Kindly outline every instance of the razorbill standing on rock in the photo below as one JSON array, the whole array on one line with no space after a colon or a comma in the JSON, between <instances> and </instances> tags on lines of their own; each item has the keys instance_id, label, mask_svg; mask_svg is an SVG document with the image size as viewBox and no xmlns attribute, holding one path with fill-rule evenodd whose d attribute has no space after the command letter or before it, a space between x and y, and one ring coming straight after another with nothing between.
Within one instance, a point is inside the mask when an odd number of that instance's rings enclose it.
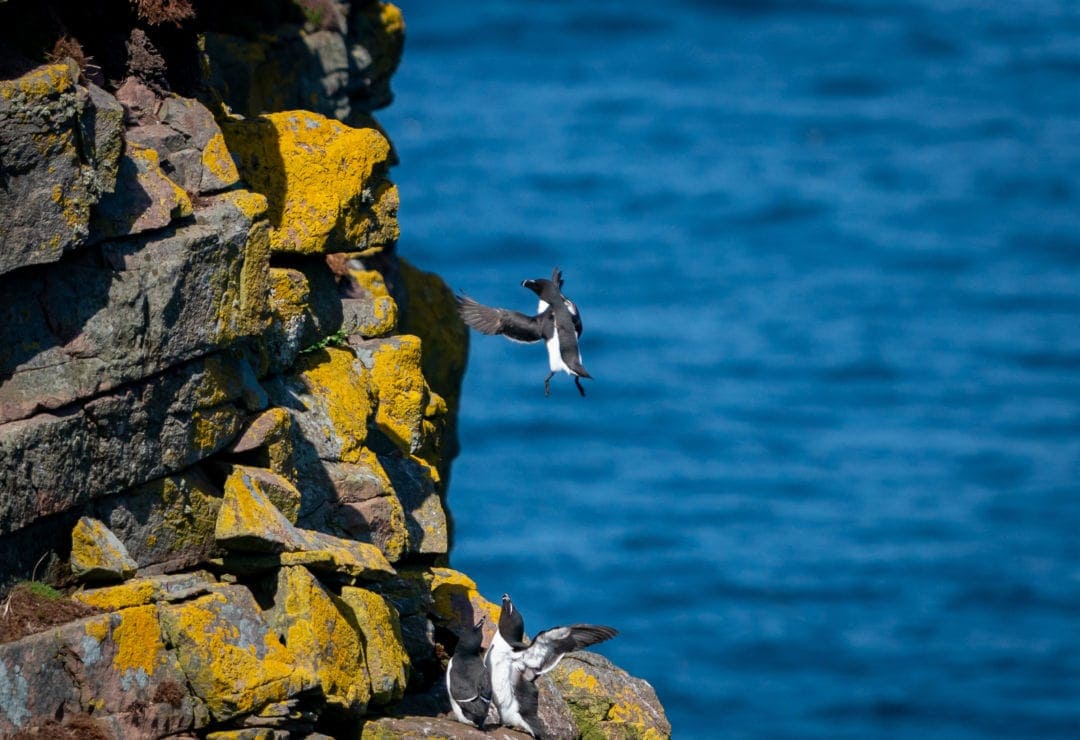
<instances>
[{"instance_id":1,"label":"razorbill standing on rock","mask_svg":"<svg viewBox=\"0 0 1080 740\"><path fill-rule=\"evenodd\" d=\"M489 671L481 654L483 635L483 627L486 617L482 617L481 621L459 638L454 654L447 665L446 676L446 685L452 710L458 721L480 728L484 725L491 701L491 688Z\"/></svg>"},{"instance_id":2,"label":"razorbill standing on rock","mask_svg":"<svg viewBox=\"0 0 1080 740\"><path fill-rule=\"evenodd\" d=\"M514 341L530 343L543 339L547 347L550 373L545 380L545 395L550 395L550 378L559 370L572 376L580 394L586 395L579 378L592 378L583 366L578 345L578 338L582 332L581 318L576 305L561 293L563 283L561 271L555 267L551 280L543 279L524 280L521 284L539 296L537 314L533 316L510 310L485 306L465 295L457 296L460 315L467 324L484 334L500 334Z\"/></svg>"},{"instance_id":3,"label":"razorbill standing on rock","mask_svg":"<svg viewBox=\"0 0 1080 740\"><path fill-rule=\"evenodd\" d=\"M538 633L531 643L526 642L523 617L514 606L508 594L504 594L497 630L485 657L485 662L490 672L492 697L502 723L525 731L536 737L542 730L537 716L538 702L538 690L534 682L536 678L553 669L566 653L613 638L618 632L612 627L584 624L555 627Z\"/></svg>"}]
</instances>

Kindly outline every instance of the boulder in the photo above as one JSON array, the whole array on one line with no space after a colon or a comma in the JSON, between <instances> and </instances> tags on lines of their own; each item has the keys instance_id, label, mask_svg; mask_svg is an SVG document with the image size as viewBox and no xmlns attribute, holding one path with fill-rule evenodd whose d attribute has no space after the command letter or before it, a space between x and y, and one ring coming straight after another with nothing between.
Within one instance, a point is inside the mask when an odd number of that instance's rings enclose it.
<instances>
[{"instance_id":1,"label":"boulder","mask_svg":"<svg viewBox=\"0 0 1080 740\"><path fill-rule=\"evenodd\" d=\"M0 425L0 534L10 533L51 514L58 514L179 471L224 448L239 431L245 414L240 404L245 378L237 360L225 354L181 364L156 376L98 396L84 404Z\"/></svg>"},{"instance_id":2,"label":"boulder","mask_svg":"<svg viewBox=\"0 0 1080 740\"><path fill-rule=\"evenodd\" d=\"M190 573L169 574L131 579L121 584L77 591L72 596L73 600L104 611L114 611L157 603L169 603L187 600L209 592L217 581L206 571L195 571Z\"/></svg>"},{"instance_id":3,"label":"boulder","mask_svg":"<svg viewBox=\"0 0 1080 740\"><path fill-rule=\"evenodd\" d=\"M343 612L337 599L304 566L282 567L278 574L273 606L267 613L267 620L288 648L297 666L315 677L327 701L335 710L355 716L363 714L371 697L371 682L365 655L365 646L357 623L347 612Z\"/></svg>"},{"instance_id":4,"label":"boulder","mask_svg":"<svg viewBox=\"0 0 1080 740\"><path fill-rule=\"evenodd\" d=\"M410 670L410 660L404 645L398 613L383 596L369 590L347 586L342 588L339 601L361 633L364 649L364 653L371 684L371 704L376 705L386 705L403 697Z\"/></svg>"},{"instance_id":5,"label":"boulder","mask_svg":"<svg viewBox=\"0 0 1080 740\"><path fill-rule=\"evenodd\" d=\"M367 435L368 421L375 407L370 386L370 373L349 350L327 347L304 355L299 359L292 374L271 379L265 383L273 403L288 410L292 419L294 449L309 448L319 460L359 461Z\"/></svg>"},{"instance_id":6,"label":"boulder","mask_svg":"<svg viewBox=\"0 0 1080 740\"><path fill-rule=\"evenodd\" d=\"M292 366L301 352L309 353L329 336L335 334L343 326L343 303L338 299L333 277L322 260L311 260L293 267L271 268L269 272L269 301L271 312L271 324L262 341L267 355L267 373L282 373Z\"/></svg>"},{"instance_id":7,"label":"boulder","mask_svg":"<svg viewBox=\"0 0 1080 740\"><path fill-rule=\"evenodd\" d=\"M122 580L135 574L139 565L132 559L121 541L99 520L81 516L72 533L72 544L70 562L72 573L78 578L85 581L99 581Z\"/></svg>"},{"instance_id":8,"label":"boulder","mask_svg":"<svg viewBox=\"0 0 1080 740\"><path fill-rule=\"evenodd\" d=\"M457 721L450 716L431 717L423 716L405 716L371 719L363 723L361 740L398 740L428 738L453 738L457 740L529 740L531 736L522 732L501 727L494 727L483 731Z\"/></svg>"},{"instance_id":9,"label":"boulder","mask_svg":"<svg viewBox=\"0 0 1080 740\"><path fill-rule=\"evenodd\" d=\"M221 491L198 469L192 468L180 474L163 477L93 503L90 511L107 523L145 574L194 567L217 554L214 529L221 501Z\"/></svg>"},{"instance_id":10,"label":"boulder","mask_svg":"<svg viewBox=\"0 0 1080 740\"><path fill-rule=\"evenodd\" d=\"M248 186L268 198L271 248L275 252L309 254L382 248L392 245L398 237L397 189L384 179L390 150L386 138L375 129L350 127L317 114L300 111L267 114L254 119L225 121L223 127L226 141Z\"/></svg>"},{"instance_id":11,"label":"boulder","mask_svg":"<svg viewBox=\"0 0 1080 740\"><path fill-rule=\"evenodd\" d=\"M428 387L421 368L421 340L412 335L399 335L394 337L350 342L361 363L371 372L372 384L377 394L376 425L402 452L410 455L420 454L428 458L435 458L434 442L447 409L444 401Z\"/></svg>"},{"instance_id":12,"label":"boulder","mask_svg":"<svg viewBox=\"0 0 1080 740\"><path fill-rule=\"evenodd\" d=\"M671 736L671 727L653 688L646 681L631 676L602 656L594 653L578 652L567 655L548 675L568 704L578 730L586 737L625 738L664 738Z\"/></svg>"},{"instance_id":13,"label":"boulder","mask_svg":"<svg viewBox=\"0 0 1080 740\"><path fill-rule=\"evenodd\" d=\"M68 61L40 66L15 79L0 81L0 202L0 275L28 265L56 262L66 251L86 243L89 236L91 208L114 179L119 155L119 128L115 120L115 111L96 90L94 94L76 84L80 73L74 62ZM95 126L100 118L100 132Z\"/></svg>"},{"instance_id":14,"label":"boulder","mask_svg":"<svg viewBox=\"0 0 1080 740\"><path fill-rule=\"evenodd\" d=\"M247 424L244 430L227 450L229 456L255 466L269 469L295 484L299 479L293 461L293 448L291 432L291 417L286 409L279 407L273 407L254 416Z\"/></svg>"},{"instance_id":15,"label":"boulder","mask_svg":"<svg viewBox=\"0 0 1080 740\"><path fill-rule=\"evenodd\" d=\"M0 423L26 417L42 409L54 409L152 375L257 333L265 326L267 305L257 274L267 269L266 242L252 236L253 221L237 204L239 196L218 199L201 211L198 222L172 232L103 245L103 264L67 264L62 269L38 270L16 276L0 277L0 287L9 298L0 308ZM249 370L246 380L256 397L261 391Z\"/></svg>"},{"instance_id":16,"label":"boulder","mask_svg":"<svg viewBox=\"0 0 1080 740\"><path fill-rule=\"evenodd\" d=\"M0 731L5 737L21 733L55 738L57 718L104 717L101 736L115 737L142 736L152 731L155 736L189 731L208 723L209 716L202 703L185 692L186 678L173 651L167 648L162 638L157 606L137 606L83 619L0 646L0 686L5 687L0 705Z\"/></svg>"},{"instance_id":17,"label":"boulder","mask_svg":"<svg viewBox=\"0 0 1080 740\"><path fill-rule=\"evenodd\" d=\"M240 586L217 586L211 593L189 601L159 606L162 630L168 643L174 646L178 662L192 691L206 706L215 722L254 712L269 703L283 700L318 685L314 675L301 667L269 626L250 591Z\"/></svg>"},{"instance_id":18,"label":"boulder","mask_svg":"<svg viewBox=\"0 0 1080 740\"><path fill-rule=\"evenodd\" d=\"M404 508L389 478L375 454L365 449L356 463L324 462L323 466L333 488L333 507L328 517L332 525L356 539L375 544L392 563L398 560L409 550L410 536Z\"/></svg>"},{"instance_id":19,"label":"boulder","mask_svg":"<svg viewBox=\"0 0 1080 740\"><path fill-rule=\"evenodd\" d=\"M242 485L251 487L263 493L273 506L292 524L296 523L299 511L301 498L300 492L292 482L271 470L243 465L226 466L228 473L224 489L229 490L237 483L236 477L243 479Z\"/></svg>"},{"instance_id":20,"label":"boulder","mask_svg":"<svg viewBox=\"0 0 1080 740\"><path fill-rule=\"evenodd\" d=\"M366 338L382 337L394 333L397 327L398 317L397 305L390 294L382 274L375 270L366 270L355 267L347 262L343 265L345 286L341 302L343 315L342 324L353 334Z\"/></svg>"},{"instance_id":21,"label":"boulder","mask_svg":"<svg viewBox=\"0 0 1080 740\"><path fill-rule=\"evenodd\" d=\"M95 241L136 234L165 227L174 221L192 215L193 209L190 196L163 172L159 155L154 149L139 145L133 140L129 140L120 159L115 190L101 198L94 211L92 223L92 237Z\"/></svg>"}]
</instances>

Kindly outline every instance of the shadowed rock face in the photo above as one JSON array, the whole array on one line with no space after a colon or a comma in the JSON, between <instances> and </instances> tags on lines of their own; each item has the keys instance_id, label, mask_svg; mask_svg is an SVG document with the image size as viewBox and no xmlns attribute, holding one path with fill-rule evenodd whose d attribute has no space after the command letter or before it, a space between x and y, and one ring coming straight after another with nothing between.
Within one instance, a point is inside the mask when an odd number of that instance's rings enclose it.
<instances>
[{"instance_id":1,"label":"shadowed rock face","mask_svg":"<svg viewBox=\"0 0 1080 740\"><path fill-rule=\"evenodd\" d=\"M446 486L456 448L455 421L468 338L446 284L396 257L398 191L389 179L393 146L368 112L387 103L405 31L399 10L386 2L241 2L225 11L206 1L166 18L154 0L99 5L0 1L0 94L0 444L0 554L3 582L35 576L75 590L74 599L103 612L36 632L31 624L0 646L0 734L81 732L103 737L276 734L399 737L425 731L466 738L470 730L448 718L442 675L458 634L485 614L492 630L499 612L467 576L447 567L450 547ZM541 719L551 736L570 737L586 732L654 737L670 732L650 687L592 656L564 660L570 672L540 679ZM39 45L74 56L44 60Z\"/></svg>"}]
</instances>

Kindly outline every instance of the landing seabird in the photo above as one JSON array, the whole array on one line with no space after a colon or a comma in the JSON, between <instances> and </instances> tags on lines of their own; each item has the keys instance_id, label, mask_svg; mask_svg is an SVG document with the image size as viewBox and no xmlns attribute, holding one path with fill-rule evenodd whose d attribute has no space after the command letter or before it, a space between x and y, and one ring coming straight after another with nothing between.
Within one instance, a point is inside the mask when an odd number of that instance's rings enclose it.
<instances>
[{"instance_id":1,"label":"landing seabird","mask_svg":"<svg viewBox=\"0 0 1080 740\"><path fill-rule=\"evenodd\" d=\"M545 395L550 395L550 378L559 370L572 376L580 394L586 395L579 378L592 378L583 366L578 345L578 338L582 332L581 320L576 304L561 293L563 283L561 271L555 267L551 280L543 279L524 280L521 284L539 296L537 315L529 316L516 311L485 306L465 295L457 296L460 315L467 324L484 334L500 334L513 341L531 343L543 339L547 347L550 371L544 382Z\"/></svg>"},{"instance_id":2,"label":"landing seabird","mask_svg":"<svg viewBox=\"0 0 1080 740\"><path fill-rule=\"evenodd\" d=\"M566 653L613 638L618 632L613 628L599 625L577 624L552 628L538 633L530 644L525 641L523 618L514 606L509 596L504 593L497 630L485 658L491 679L492 699L502 723L522 730L536 737L542 730L537 716L538 690L534 682L536 678L553 669Z\"/></svg>"},{"instance_id":3,"label":"landing seabird","mask_svg":"<svg viewBox=\"0 0 1080 740\"><path fill-rule=\"evenodd\" d=\"M489 670L480 655L483 637L483 625L486 617L482 617L481 621L459 638L454 654L447 665L446 678L446 685L452 710L458 721L480 728L484 725L491 701L491 688Z\"/></svg>"}]
</instances>

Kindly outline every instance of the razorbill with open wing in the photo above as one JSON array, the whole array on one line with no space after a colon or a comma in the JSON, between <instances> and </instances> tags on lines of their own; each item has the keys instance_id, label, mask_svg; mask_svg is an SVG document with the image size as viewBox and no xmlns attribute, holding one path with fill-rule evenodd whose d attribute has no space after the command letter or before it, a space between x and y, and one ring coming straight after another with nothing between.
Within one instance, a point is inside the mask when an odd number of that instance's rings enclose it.
<instances>
[{"instance_id":1,"label":"razorbill with open wing","mask_svg":"<svg viewBox=\"0 0 1080 740\"><path fill-rule=\"evenodd\" d=\"M550 395L550 378L559 370L572 376L580 394L586 395L579 378L592 378L583 366L577 339L582 332L582 322L576 304L561 293L563 283L561 271L555 267L551 280L543 279L524 280L521 284L539 296L537 315L531 316L512 310L485 306L465 295L458 295L459 312L466 323L485 335L500 334L514 341L529 343L544 340L547 347L550 371L544 382L545 395Z\"/></svg>"},{"instance_id":2,"label":"razorbill with open wing","mask_svg":"<svg viewBox=\"0 0 1080 740\"><path fill-rule=\"evenodd\" d=\"M613 627L583 624L556 627L540 632L529 644L525 639L523 618L508 595L504 593L497 631L485 657L491 680L492 699L502 723L525 731L536 737L542 730L537 716L538 690L534 682L536 678L553 669L566 653L613 638L618 633Z\"/></svg>"}]
</instances>

